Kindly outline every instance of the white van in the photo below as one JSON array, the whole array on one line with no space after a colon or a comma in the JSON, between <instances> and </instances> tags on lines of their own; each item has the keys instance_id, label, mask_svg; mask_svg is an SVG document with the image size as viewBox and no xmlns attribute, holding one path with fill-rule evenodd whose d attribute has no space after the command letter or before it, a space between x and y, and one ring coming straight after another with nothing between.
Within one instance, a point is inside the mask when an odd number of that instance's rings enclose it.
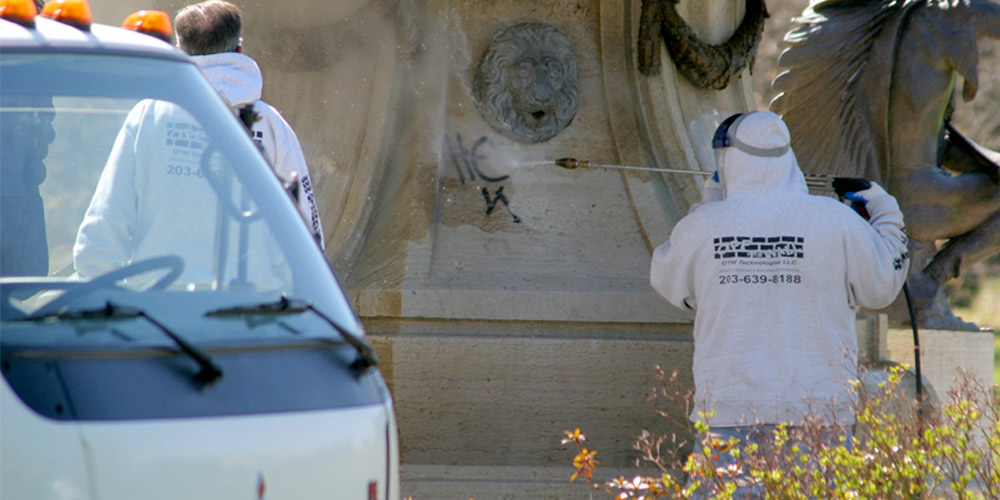
<instances>
[{"instance_id":1,"label":"white van","mask_svg":"<svg viewBox=\"0 0 1000 500\"><path fill-rule=\"evenodd\" d=\"M0 497L7 499L396 499L399 495L397 431L391 397L376 365L376 357L336 277L291 200L235 116L184 54L154 37L96 24L65 7L62 21L39 16L16 0L2 0L0 7L0 197L0 370Z\"/></svg>"}]
</instances>

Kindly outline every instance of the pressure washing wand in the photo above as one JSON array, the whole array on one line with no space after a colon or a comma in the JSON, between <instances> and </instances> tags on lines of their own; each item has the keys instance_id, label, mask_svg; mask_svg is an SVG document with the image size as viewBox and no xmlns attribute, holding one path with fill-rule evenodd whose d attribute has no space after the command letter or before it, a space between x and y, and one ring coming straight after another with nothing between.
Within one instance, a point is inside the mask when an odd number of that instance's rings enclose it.
<instances>
[{"instance_id":1,"label":"pressure washing wand","mask_svg":"<svg viewBox=\"0 0 1000 500\"><path fill-rule=\"evenodd\" d=\"M578 160L574 158L561 158L554 161L557 166L568 169L585 168L599 168L623 170L631 170L694 175L707 176L712 176L715 172L684 169L678 169L630 165L610 164L598 163L585 160ZM839 178L830 176L807 174L805 177L807 186L815 190L833 192L833 182Z\"/></svg>"},{"instance_id":2,"label":"pressure washing wand","mask_svg":"<svg viewBox=\"0 0 1000 500\"><path fill-rule=\"evenodd\" d=\"M558 166L568 169L585 168L599 168L629 170L652 171L658 172L686 174L711 176L713 172L702 171L682 169L676 169L652 167L628 165L598 163L585 160L578 160L574 158L561 158L553 162Z\"/></svg>"}]
</instances>

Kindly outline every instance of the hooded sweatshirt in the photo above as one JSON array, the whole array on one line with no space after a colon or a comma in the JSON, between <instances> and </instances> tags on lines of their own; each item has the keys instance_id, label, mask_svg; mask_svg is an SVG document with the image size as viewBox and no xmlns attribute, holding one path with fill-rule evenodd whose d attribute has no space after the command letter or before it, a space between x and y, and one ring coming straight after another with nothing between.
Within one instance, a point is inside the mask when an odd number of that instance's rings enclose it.
<instances>
[{"instance_id":1,"label":"hooded sweatshirt","mask_svg":"<svg viewBox=\"0 0 1000 500\"><path fill-rule=\"evenodd\" d=\"M857 376L857 344L855 318L858 307L881 308L892 302L902 286L908 269L903 219L895 199L882 191L865 205L871 216L870 223L831 197L810 195L791 148L777 157L756 156L733 146L716 150L723 199L700 204L674 226L669 240L655 249L651 264L651 285L674 306L695 312L693 372L696 391L691 420L706 420L710 426L734 426L761 423L801 423L808 414L845 424L853 423L856 398L849 385ZM762 149L783 148L790 144L790 132L778 116L769 112L750 113L732 127L729 134L743 144Z\"/></svg>"},{"instance_id":2,"label":"hooded sweatshirt","mask_svg":"<svg viewBox=\"0 0 1000 500\"><path fill-rule=\"evenodd\" d=\"M261 148L264 155L278 176L288 181L294 172L300 182L299 210L321 248L325 248L323 230L307 164L295 133L277 110L261 100L263 83L261 72L254 60L242 53L229 52L191 57L212 85L235 112L248 105L252 105L254 113L260 118L253 125L251 131L253 138Z\"/></svg>"},{"instance_id":3,"label":"hooded sweatshirt","mask_svg":"<svg viewBox=\"0 0 1000 500\"><path fill-rule=\"evenodd\" d=\"M74 267L79 276L93 278L127 265L166 255L178 257L185 263L179 281L210 287L220 275L227 281L241 275L240 264L245 264L246 275L240 278L260 290L273 290L288 282L287 269L283 257L263 223L247 223L246 240L241 241L242 230L228 231L229 241L220 245L221 221L219 196L203 174L201 161L211 136L187 110L171 102L146 98L133 107L119 132L78 232L74 248ZM136 286L150 285L163 275L155 273L140 273L124 280ZM225 268L219 268L218 254L223 247L229 249ZM231 199L238 200L242 197L234 193ZM239 259L232 252L240 252Z\"/></svg>"}]
</instances>

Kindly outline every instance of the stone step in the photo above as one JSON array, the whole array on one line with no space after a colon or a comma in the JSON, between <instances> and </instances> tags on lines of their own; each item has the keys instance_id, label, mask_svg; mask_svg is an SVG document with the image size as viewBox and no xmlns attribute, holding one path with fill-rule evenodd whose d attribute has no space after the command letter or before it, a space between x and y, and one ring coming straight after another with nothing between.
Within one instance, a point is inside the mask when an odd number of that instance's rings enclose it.
<instances>
[{"instance_id":1,"label":"stone step","mask_svg":"<svg viewBox=\"0 0 1000 500\"><path fill-rule=\"evenodd\" d=\"M512 466L456 466L405 464L401 467L401 499L408 500L555 500L590 499L586 481L581 477L574 482L568 481L574 470L571 464L572 455L567 454L566 464L562 466L534 467ZM638 474L655 474L634 469L606 469L598 467L598 477L603 482L619 476L632 477ZM610 497L602 493L595 493L595 498Z\"/></svg>"},{"instance_id":2,"label":"stone step","mask_svg":"<svg viewBox=\"0 0 1000 500\"><path fill-rule=\"evenodd\" d=\"M572 454L559 444L565 431L580 428L588 437L588 446L599 451L601 462L608 467L630 467L637 453L631 447L643 428L659 434L684 431L657 414L645 399L654 383L652 374L655 364L680 370L684 388L690 387L690 361L692 349L689 325L569 325L523 322L495 322L485 325L466 322L451 331L441 331L452 326L442 321L417 325L421 330L390 332L383 325L370 321L365 324L380 359L380 368L394 397L398 423L401 459L403 464L459 464L465 466L546 466L571 462ZM678 413L674 419L684 422L687 417Z\"/></svg>"},{"instance_id":3,"label":"stone step","mask_svg":"<svg viewBox=\"0 0 1000 500\"><path fill-rule=\"evenodd\" d=\"M645 398L657 383L653 377L654 365L680 372L680 391L691 386L690 366L693 347L689 325L533 322L414 321L366 320L370 340L380 355L380 367L393 394L399 429L401 462L405 464L459 464L465 466L506 466L545 467L569 462L572 457L560 443L564 431L580 428L587 435L589 448L598 450L604 467L630 467L637 455L632 444L643 429L659 435L685 435L687 416L682 406L659 402L659 408L669 410L673 418L662 418ZM876 359L880 356L868 353L884 343L876 340L877 322L858 321L863 356Z\"/></svg>"}]
</instances>

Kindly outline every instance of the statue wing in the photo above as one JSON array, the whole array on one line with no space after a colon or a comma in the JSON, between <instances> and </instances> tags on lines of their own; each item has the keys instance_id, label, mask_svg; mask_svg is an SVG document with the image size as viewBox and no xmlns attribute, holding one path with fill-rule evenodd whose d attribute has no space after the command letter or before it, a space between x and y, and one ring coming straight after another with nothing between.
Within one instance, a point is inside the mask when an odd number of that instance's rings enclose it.
<instances>
[{"instance_id":1,"label":"statue wing","mask_svg":"<svg viewBox=\"0 0 1000 500\"><path fill-rule=\"evenodd\" d=\"M780 55L779 66L782 70L771 85L778 94L769 108L783 117L792 134L792 144L799 163L805 173L858 177L883 182L882 173L887 171L887 131L888 95L893 60L879 44L895 43L895 33L904 3L897 0L823 0L809 7L795 21L802 25L786 34L785 40L790 46Z\"/></svg>"}]
</instances>

